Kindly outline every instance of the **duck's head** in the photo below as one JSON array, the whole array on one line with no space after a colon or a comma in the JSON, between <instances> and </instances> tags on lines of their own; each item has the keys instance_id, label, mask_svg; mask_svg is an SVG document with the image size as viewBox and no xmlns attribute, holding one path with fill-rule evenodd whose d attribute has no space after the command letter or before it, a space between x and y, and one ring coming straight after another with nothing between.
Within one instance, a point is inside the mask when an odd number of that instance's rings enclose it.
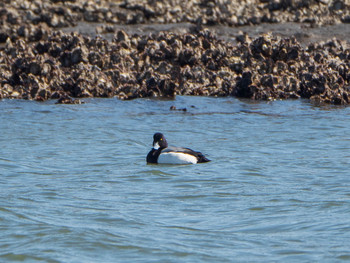
<instances>
[{"instance_id":1,"label":"duck's head","mask_svg":"<svg viewBox=\"0 0 350 263\"><path fill-rule=\"evenodd\" d=\"M163 134L161 133L155 133L153 137L153 148L157 150L157 149L161 148L159 149L167 148L168 146L168 144Z\"/></svg>"}]
</instances>

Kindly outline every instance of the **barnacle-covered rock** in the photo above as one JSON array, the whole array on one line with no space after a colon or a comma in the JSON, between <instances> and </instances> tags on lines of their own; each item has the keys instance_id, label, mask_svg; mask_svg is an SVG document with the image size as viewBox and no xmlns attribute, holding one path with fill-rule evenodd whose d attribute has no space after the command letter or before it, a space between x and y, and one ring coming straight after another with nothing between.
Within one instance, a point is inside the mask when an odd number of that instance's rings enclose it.
<instances>
[{"instance_id":1,"label":"barnacle-covered rock","mask_svg":"<svg viewBox=\"0 0 350 263\"><path fill-rule=\"evenodd\" d=\"M295 38L281 38L267 33L253 39L242 33L238 34L239 40L236 45L217 38L208 28L190 33L179 33L163 32L146 36L130 35L120 29L111 42L99 37L91 38L75 33L68 34L58 31L53 32L46 39L33 44L22 40L13 41L8 38L4 47L0 52L0 93L2 98L18 98L38 100L57 99L68 103L70 98L97 97L111 97L116 96L122 99L129 99L153 96L173 97L178 94L209 96L235 96L258 100L293 99L301 97L324 103L349 104L350 68L350 50L347 43L332 39L328 41L316 43L303 48Z\"/></svg>"}]
</instances>

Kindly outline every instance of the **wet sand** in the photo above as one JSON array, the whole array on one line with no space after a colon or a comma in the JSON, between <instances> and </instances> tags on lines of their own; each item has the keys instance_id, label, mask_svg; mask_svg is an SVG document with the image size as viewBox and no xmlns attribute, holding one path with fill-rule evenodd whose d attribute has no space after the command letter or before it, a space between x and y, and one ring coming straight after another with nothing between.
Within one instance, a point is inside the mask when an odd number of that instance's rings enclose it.
<instances>
[{"instance_id":1,"label":"wet sand","mask_svg":"<svg viewBox=\"0 0 350 263\"><path fill-rule=\"evenodd\" d=\"M301 45L305 47L311 43L317 43L321 41L326 41L335 38L342 41L346 41L350 42L350 25L342 23L333 25L316 26L312 26L309 24L289 22L285 23L272 24L264 23L256 25L247 26L231 27L222 25L210 26L204 26L212 32L216 34L218 38L233 43L237 43L236 37L243 32L247 33L251 38L255 38L263 34L270 33L282 37L295 37ZM64 28L61 30L68 33L75 32L92 37L100 35L110 41L118 30L123 30L130 35L136 34L141 35L147 35L163 31L176 33L179 34L189 33L194 26L193 24L189 23L152 24L120 25L108 25L109 29L114 32L109 33L105 31L106 24L102 23L95 23L79 22L76 26Z\"/></svg>"}]
</instances>

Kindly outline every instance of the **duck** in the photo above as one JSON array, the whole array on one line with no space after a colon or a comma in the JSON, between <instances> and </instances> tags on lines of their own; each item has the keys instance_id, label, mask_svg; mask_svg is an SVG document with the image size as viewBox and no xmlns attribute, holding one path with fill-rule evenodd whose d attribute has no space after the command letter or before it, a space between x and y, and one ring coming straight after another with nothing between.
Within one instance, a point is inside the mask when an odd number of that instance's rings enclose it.
<instances>
[{"instance_id":1,"label":"duck","mask_svg":"<svg viewBox=\"0 0 350 263\"><path fill-rule=\"evenodd\" d=\"M148 154L146 158L147 163L160 164L190 164L203 163L211 161L204 156L201 152L198 152L188 148L178 147L169 147L165 136L161 133L158 132L153 135L153 147Z\"/></svg>"}]
</instances>

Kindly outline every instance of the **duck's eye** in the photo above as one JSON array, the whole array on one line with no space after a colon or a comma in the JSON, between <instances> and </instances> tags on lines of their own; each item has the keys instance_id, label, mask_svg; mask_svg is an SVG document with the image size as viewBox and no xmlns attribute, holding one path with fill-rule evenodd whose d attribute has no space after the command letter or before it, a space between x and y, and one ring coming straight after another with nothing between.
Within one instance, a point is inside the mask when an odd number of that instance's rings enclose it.
<instances>
[{"instance_id":1,"label":"duck's eye","mask_svg":"<svg viewBox=\"0 0 350 263\"><path fill-rule=\"evenodd\" d=\"M162 141L162 137L160 140Z\"/></svg>"}]
</instances>

